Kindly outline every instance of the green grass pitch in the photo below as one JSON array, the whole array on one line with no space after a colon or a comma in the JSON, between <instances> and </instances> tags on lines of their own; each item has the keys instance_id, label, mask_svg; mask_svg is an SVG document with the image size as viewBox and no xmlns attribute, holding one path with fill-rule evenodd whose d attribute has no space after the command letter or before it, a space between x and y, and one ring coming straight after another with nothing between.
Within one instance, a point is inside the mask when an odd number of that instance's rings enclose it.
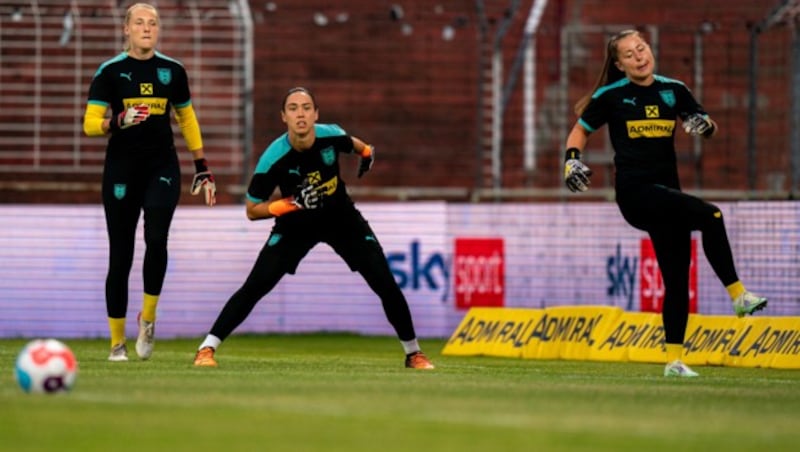
<instances>
[{"instance_id":1,"label":"green grass pitch","mask_svg":"<svg viewBox=\"0 0 800 452\"><path fill-rule=\"evenodd\" d=\"M158 341L152 361L107 362L107 340L66 340L79 358L80 374L72 392L56 396L23 394L13 379L13 362L26 340L0 340L0 451L348 451L599 451L722 450L795 451L800 443L800 371L712 367L695 367L702 377L682 380L662 378L663 365L440 356L444 340L423 340L421 345L437 366L432 372L404 369L402 349L395 338L337 334L232 336L219 348L219 369L192 368L192 358L200 339Z\"/></svg>"}]
</instances>

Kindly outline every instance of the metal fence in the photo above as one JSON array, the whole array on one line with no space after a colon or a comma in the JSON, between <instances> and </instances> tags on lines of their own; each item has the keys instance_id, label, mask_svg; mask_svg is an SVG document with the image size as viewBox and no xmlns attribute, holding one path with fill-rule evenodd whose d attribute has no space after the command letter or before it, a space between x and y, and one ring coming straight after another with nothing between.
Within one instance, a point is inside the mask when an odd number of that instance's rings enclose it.
<instances>
[{"instance_id":1,"label":"metal fence","mask_svg":"<svg viewBox=\"0 0 800 452\"><path fill-rule=\"evenodd\" d=\"M484 106L474 124L452 124L451 136L472 125L483 147L491 142L489 169L500 174L482 175L474 185L434 186L416 184L412 173L402 176L408 186L363 185L352 188L356 196L378 199L513 200L563 200L567 193L560 179L560 149L574 118L570 107L589 89L602 64L605 38L624 26L644 29L657 56L658 72L685 81L722 127L723 134L708 142L679 135L676 141L683 187L714 199L794 199L800 183L800 68L800 42L796 28L800 0L784 0L759 4L743 0L707 2L701 16L667 19L657 14L632 14L625 1L606 3L595 1L462 1L434 6L423 0L401 2L422 28L426 19L457 9L458 24L478 37L481 23L488 22L503 32L499 55L487 57L475 42L475 65L462 70L483 72L475 80L492 87L491 104L477 97L475 86L462 87L463 96L476 96L474 104ZM99 173L106 140L84 137L80 124L89 83L96 67L121 49L123 8L114 0L0 2L0 173L38 173L41 187L57 174ZM271 90L277 75L263 70L255 87L253 80L253 42L263 40L265 29L253 29L254 17L306 14L310 23L317 8L346 9L371 21L385 5L364 1L305 2L285 7L269 2L194 0L158 1L164 26L161 50L185 63L191 78L194 99L208 152L214 156L214 172L246 178L252 159L253 135L261 136L262 125L253 123L253 93ZM604 131L593 137L586 158L596 171L592 190L584 197L611 198L612 152ZM404 140L425 123L429 111L421 107L413 124L391 124L392 131L369 130L376 142L392 142L396 149L404 150ZM386 107L367 97L358 104L340 106L342 111L367 111ZM334 71L319 71L317 84L339 86ZM376 66L395 56L383 54L377 42L370 56ZM440 46L432 41L423 56L435 63ZM478 152L472 157L480 161L468 168L486 169L486 152ZM501 80L486 79L487 66L477 63L483 57ZM238 195L245 187L227 184L225 190ZM538 24L534 30L522 31L533 16ZM489 136L485 134L487 114L493 116ZM474 5L481 4L487 17L479 18ZM293 45L313 45L315 37ZM352 55L344 54L336 61L348 61ZM411 169L431 164L427 159ZM392 68L406 63L392 60ZM262 41L273 47L281 42ZM416 59L407 65L422 65Z\"/></svg>"},{"instance_id":2,"label":"metal fence","mask_svg":"<svg viewBox=\"0 0 800 452\"><path fill-rule=\"evenodd\" d=\"M81 124L90 82L99 65L122 50L125 7L114 1L33 1L0 3L0 173L99 173L102 169L106 140L83 136ZM251 64L252 29L248 2L191 1L157 2L163 26L159 50L181 61L188 70L194 106L201 121L205 148L219 158L215 163L216 172L240 174L244 160L248 154L252 107L248 90L252 91Z\"/></svg>"}]
</instances>

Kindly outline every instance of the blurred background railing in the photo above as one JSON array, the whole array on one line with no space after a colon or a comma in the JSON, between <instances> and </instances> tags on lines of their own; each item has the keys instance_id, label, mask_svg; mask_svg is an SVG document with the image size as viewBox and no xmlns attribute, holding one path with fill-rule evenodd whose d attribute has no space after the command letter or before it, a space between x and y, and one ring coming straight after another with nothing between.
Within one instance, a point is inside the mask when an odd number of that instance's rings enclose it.
<instances>
[{"instance_id":1,"label":"blurred background railing","mask_svg":"<svg viewBox=\"0 0 800 452\"><path fill-rule=\"evenodd\" d=\"M372 176L355 181L355 167L344 170L356 198L384 200L439 199L454 201L561 200L567 196L561 181L562 147L567 132L575 120L571 105L590 88L601 67L606 37L624 27L644 30L657 56L657 72L686 82L720 125L721 134L712 141L693 140L679 133L677 143L683 188L721 199L795 199L800 181L800 69L800 40L796 29L800 1L707 0L689 5L661 5L656 2L583 0L550 1L534 0L345 0L265 1L158 0L163 26L160 50L184 63L190 74L194 100L208 154L219 180L221 203L238 203L259 152L284 129L278 113L282 96L289 87L304 84L316 92L322 121L334 122L377 146L378 160ZM83 137L81 121L89 84L97 67L122 49L122 20L128 3L114 0L0 1L0 194L1 203L96 203L106 139ZM583 199L611 199L613 153L603 130L592 139L585 157L594 170L593 189Z\"/></svg>"},{"instance_id":2,"label":"blurred background railing","mask_svg":"<svg viewBox=\"0 0 800 452\"><path fill-rule=\"evenodd\" d=\"M38 1L0 3L0 155L0 173L8 174L0 188L3 202L16 202L15 193L21 195L21 200L36 202L38 192L42 200L52 202L51 193L59 193L62 202L86 202L84 193L98 190L99 175L103 167L106 139L86 137L82 131L82 117L91 80L101 63L121 52L124 43L122 29L127 3L120 7L117 1L85 1L44 0ZM246 2L206 1L159 2L163 30L159 50L178 59L185 65L189 74L194 104L202 123L203 141L213 156L215 172L240 176L244 159L249 156L249 138L252 128L251 82L248 78L252 71L250 14ZM183 143L175 124L176 137Z\"/></svg>"}]
</instances>

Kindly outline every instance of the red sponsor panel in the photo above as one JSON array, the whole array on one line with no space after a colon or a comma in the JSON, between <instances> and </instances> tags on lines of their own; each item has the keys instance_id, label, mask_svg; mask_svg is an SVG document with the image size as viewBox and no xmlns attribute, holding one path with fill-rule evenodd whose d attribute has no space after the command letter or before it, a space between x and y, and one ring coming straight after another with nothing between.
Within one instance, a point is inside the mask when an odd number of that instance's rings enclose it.
<instances>
[{"instance_id":1,"label":"red sponsor panel","mask_svg":"<svg viewBox=\"0 0 800 452\"><path fill-rule=\"evenodd\" d=\"M663 307L664 293L664 286L662 277L651 241L648 237L641 240L640 251L640 310L643 312L661 312ZM691 313L697 313L697 246L696 239L692 238L691 243L691 253L689 275L689 307Z\"/></svg>"},{"instance_id":2,"label":"red sponsor panel","mask_svg":"<svg viewBox=\"0 0 800 452\"><path fill-rule=\"evenodd\" d=\"M503 307L505 290L504 269L505 264L503 239L497 238L457 238L455 242L454 261L454 277L456 307L460 309L468 309L472 307Z\"/></svg>"}]
</instances>

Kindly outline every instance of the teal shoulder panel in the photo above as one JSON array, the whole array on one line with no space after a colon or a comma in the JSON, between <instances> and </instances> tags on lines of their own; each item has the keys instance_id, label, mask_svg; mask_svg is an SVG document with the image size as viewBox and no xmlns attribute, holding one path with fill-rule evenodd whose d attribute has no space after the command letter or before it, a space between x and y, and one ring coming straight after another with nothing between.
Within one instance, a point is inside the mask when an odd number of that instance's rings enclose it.
<instances>
[{"instance_id":1,"label":"teal shoulder panel","mask_svg":"<svg viewBox=\"0 0 800 452\"><path fill-rule=\"evenodd\" d=\"M266 173L279 160L291 150L291 146L288 140L288 133L284 133L272 142L266 149L259 159L259 160L255 169L255 173Z\"/></svg>"}]
</instances>

